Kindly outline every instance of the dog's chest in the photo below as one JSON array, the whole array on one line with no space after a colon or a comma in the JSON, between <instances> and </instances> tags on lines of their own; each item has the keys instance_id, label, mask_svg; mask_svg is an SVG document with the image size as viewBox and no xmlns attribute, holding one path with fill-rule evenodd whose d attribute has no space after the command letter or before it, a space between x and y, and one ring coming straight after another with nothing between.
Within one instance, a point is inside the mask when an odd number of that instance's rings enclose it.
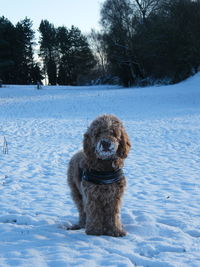
<instances>
[{"instance_id":1,"label":"dog's chest","mask_svg":"<svg viewBox=\"0 0 200 267\"><path fill-rule=\"evenodd\" d=\"M81 183L81 192L83 200L84 206L85 206L91 201L96 202L94 203L99 203L99 205L103 207L104 206L114 201L115 202L117 198L121 198L122 195L124 191L125 183L125 178L123 182L122 180L121 182L109 185L96 185L83 180Z\"/></svg>"}]
</instances>

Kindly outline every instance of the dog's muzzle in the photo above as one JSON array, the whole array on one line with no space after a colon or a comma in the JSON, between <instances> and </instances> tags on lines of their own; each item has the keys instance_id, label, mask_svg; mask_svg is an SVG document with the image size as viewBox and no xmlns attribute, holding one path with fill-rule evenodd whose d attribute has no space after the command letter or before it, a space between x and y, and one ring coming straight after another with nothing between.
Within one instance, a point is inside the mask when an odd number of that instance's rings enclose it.
<instances>
[{"instance_id":1,"label":"dog's muzzle","mask_svg":"<svg viewBox=\"0 0 200 267\"><path fill-rule=\"evenodd\" d=\"M96 151L98 158L103 159L109 159L113 157L115 155L118 148L118 143L116 142L114 142L108 139L104 138L104 139L99 140L96 146Z\"/></svg>"}]
</instances>

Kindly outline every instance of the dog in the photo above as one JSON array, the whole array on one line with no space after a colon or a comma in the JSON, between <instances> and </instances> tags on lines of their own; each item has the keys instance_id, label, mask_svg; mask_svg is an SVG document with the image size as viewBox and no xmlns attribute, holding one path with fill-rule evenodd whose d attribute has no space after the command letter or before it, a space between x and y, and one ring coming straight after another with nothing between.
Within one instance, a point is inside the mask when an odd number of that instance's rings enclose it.
<instances>
[{"instance_id":1,"label":"dog","mask_svg":"<svg viewBox=\"0 0 200 267\"><path fill-rule=\"evenodd\" d=\"M84 135L83 144L83 150L76 153L71 159L69 163L67 175L68 184L71 190L71 195L76 205L79 212L79 222L76 224L68 228L68 230L74 230L84 228L87 235L105 235L117 237L121 237L127 235L121 223L120 214L121 201L126 185L126 181L122 169L124 160L128 155L131 146L129 138L121 121L115 115L101 115L94 120L88 128Z\"/></svg>"}]
</instances>

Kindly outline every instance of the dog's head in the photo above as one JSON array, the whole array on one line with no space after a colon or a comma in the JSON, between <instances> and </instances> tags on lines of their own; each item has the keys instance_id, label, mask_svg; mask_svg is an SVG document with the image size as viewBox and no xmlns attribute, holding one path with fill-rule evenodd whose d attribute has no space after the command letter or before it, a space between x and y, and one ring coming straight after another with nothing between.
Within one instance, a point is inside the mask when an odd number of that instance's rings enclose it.
<instances>
[{"instance_id":1,"label":"dog's head","mask_svg":"<svg viewBox=\"0 0 200 267\"><path fill-rule=\"evenodd\" d=\"M89 159L96 158L103 160L114 159L120 158L123 159L127 157L129 151L131 146L128 136L120 120L116 117L112 115L103 115L98 117L92 122L87 131L84 135L83 148L84 146L84 152Z\"/></svg>"}]
</instances>

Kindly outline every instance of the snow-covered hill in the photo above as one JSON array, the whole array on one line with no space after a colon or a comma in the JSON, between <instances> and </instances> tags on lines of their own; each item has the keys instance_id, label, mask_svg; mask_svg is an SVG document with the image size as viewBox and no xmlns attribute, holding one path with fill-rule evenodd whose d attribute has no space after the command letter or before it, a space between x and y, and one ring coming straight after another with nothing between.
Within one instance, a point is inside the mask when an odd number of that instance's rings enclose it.
<instances>
[{"instance_id":1,"label":"snow-covered hill","mask_svg":"<svg viewBox=\"0 0 200 267\"><path fill-rule=\"evenodd\" d=\"M41 90L37 90L35 86L7 86L0 89L0 248L0 267L12 266L33 267L65 267L78 266L82 267L117 266L122 267L141 266L164 267L181 266L200 266L200 78L200 74L197 75L179 84L171 86L126 89L114 86L78 87L45 87ZM128 181L128 187L123 201L122 214L122 221L128 235L122 238L87 236L83 230L75 231L66 231L63 227L77 221L77 212L72 202L66 182L66 170L69 159L82 145L82 136L90 122L98 115L103 113L109 113L117 115L123 122L132 141L132 149L130 155L126 161L124 170ZM4 136L8 144L8 154L3 154Z\"/></svg>"}]
</instances>

